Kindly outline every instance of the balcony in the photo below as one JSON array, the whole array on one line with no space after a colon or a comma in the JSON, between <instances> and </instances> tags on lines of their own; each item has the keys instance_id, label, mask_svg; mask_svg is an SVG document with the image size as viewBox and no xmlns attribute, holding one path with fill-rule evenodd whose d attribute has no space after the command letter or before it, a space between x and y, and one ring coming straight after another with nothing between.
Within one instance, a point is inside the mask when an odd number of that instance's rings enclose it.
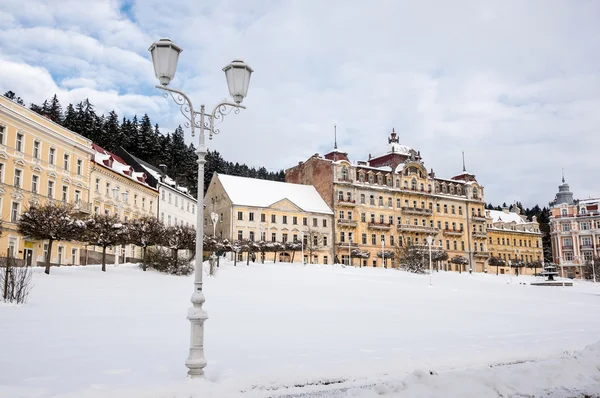
<instances>
[{"instance_id":1,"label":"balcony","mask_svg":"<svg viewBox=\"0 0 600 398\"><path fill-rule=\"evenodd\" d=\"M353 182L353 180L349 178L341 178L336 181L336 182L340 184L352 184Z\"/></svg>"},{"instance_id":2,"label":"balcony","mask_svg":"<svg viewBox=\"0 0 600 398\"><path fill-rule=\"evenodd\" d=\"M473 220L471 221L480 222L486 222L486 220L485 216L478 215L474 215L474 213L471 218Z\"/></svg>"},{"instance_id":3,"label":"balcony","mask_svg":"<svg viewBox=\"0 0 600 398\"><path fill-rule=\"evenodd\" d=\"M483 232L473 232L472 236L475 238L483 238L483 239L487 238L487 233Z\"/></svg>"},{"instance_id":4,"label":"balcony","mask_svg":"<svg viewBox=\"0 0 600 398\"><path fill-rule=\"evenodd\" d=\"M358 243L354 242L336 242L336 246L339 248L356 248L358 247Z\"/></svg>"},{"instance_id":5,"label":"balcony","mask_svg":"<svg viewBox=\"0 0 600 398\"><path fill-rule=\"evenodd\" d=\"M571 245L564 245L561 247L563 251L573 251L573 246Z\"/></svg>"},{"instance_id":6,"label":"balcony","mask_svg":"<svg viewBox=\"0 0 600 398\"><path fill-rule=\"evenodd\" d=\"M397 225L397 231L410 232L422 232L430 234L437 234L439 230L437 229L438 228L419 225L401 224Z\"/></svg>"},{"instance_id":7,"label":"balcony","mask_svg":"<svg viewBox=\"0 0 600 398\"><path fill-rule=\"evenodd\" d=\"M370 229L389 230L391 229L391 224L385 223L381 223L369 222L368 224L368 228Z\"/></svg>"},{"instance_id":8,"label":"balcony","mask_svg":"<svg viewBox=\"0 0 600 398\"><path fill-rule=\"evenodd\" d=\"M338 219L337 222L338 225L344 227L356 227L358 226L358 222L357 220L349 219Z\"/></svg>"},{"instance_id":9,"label":"balcony","mask_svg":"<svg viewBox=\"0 0 600 398\"><path fill-rule=\"evenodd\" d=\"M76 213L89 214L91 214L91 203L84 202L80 201L76 201L74 204L73 209Z\"/></svg>"},{"instance_id":10,"label":"balcony","mask_svg":"<svg viewBox=\"0 0 600 398\"><path fill-rule=\"evenodd\" d=\"M490 255L488 251L476 251L475 253L474 251L474 256L477 257L482 257L486 258L490 257Z\"/></svg>"},{"instance_id":11,"label":"balcony","mask_svg":"<svg viewBox=\"0 0 600 398\"><path fill-rule=\"evenodd\" d=\"M341 199L338 198L336 202L337 205L339 206L354 207L356 206L356 202L355 200L351 200Z\"/></svg>"},{"instance_id":12,"label":"balcony","mask_svg":"<svg viewBox=\"0 0 600 398\"><path fill-rule=\"evenodd\" d=\"M420 208L405 206L402 207L402 212L408 214L427 215L431 215L433 214L433 210L425 208Z\"/></svg>"},{"instance_id":13,"label":"balcony","mask_svg":"<svg viewBox=\"0 0 600 398\"><path fill-rule=\"evenodd\" d=\"M585 250L593 250L594 248L592 244L581 244L580 247L580 249Z\"/></svg>"},{"instance_id":14,"label":"balcony","mask_svg":"<svg viewBox=\"0 0 600 398\"><path fill-rule=\"evenodd\" d=\"M445 229L442 231L444 235L458 236L462 236L464 231L464 230L446 229Z\"/></svg>"}]
</instances>

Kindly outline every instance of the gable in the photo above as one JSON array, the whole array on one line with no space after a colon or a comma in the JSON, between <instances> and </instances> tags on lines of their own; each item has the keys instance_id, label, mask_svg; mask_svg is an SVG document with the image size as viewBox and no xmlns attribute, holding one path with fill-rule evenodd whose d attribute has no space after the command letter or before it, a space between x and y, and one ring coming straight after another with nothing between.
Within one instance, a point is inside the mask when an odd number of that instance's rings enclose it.
<instances>
[{"instance_id":1,"label":"gable","mask_svg":"<svg viewBox=\"0 0 600 398\"><path fill-rule=\"evenodd\" d=\"M288 199L284 198L270 205L269 208L283 211L294 212L300 212L304 211Z\"/></svg>"}]
</instances>

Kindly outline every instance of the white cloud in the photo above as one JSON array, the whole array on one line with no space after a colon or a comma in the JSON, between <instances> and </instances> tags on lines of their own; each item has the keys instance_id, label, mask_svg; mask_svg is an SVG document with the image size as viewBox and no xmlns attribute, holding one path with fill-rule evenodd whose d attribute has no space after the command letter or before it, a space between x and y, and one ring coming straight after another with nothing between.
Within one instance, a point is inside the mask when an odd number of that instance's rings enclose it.
<instances>
[{"instance_id":1,"label":"white cloud","mask_svg":"<svg viewBox=\"0 0 600 398\"><path fill-rule=\"evenodd\" d=\"M428 168L434 168L439 176L449 177L461 169L461 150L465 150L468 168L486 187L486 200L497 203L521 200L527 205L544 204L554 197L563 166L576 196L600 195L600 187L594 185L596 148L600 147L599 121L600 91L599 71L600 37L596 20L600 7L597 3L456 1L407 3L379 0L369 2L343 1L220 1L167 3L156 0L137 2L131 5L132 21L121 12L119 1L28 2L31 12L11 0L0 4L0 20L9 21L0 40L1 89L11 89L27 100L39 102L57 92L63 103L89 98L98 109L140 114L147 113L166 130L184 122L176 106L157 92L147 49L153 40L168 36L184 48L174 85L187 91L198 106L203 99L209 108L228 94L221 68L234 58L242 57L255 69L245 111L224 121L220 135L208 144L227 159L275 169L290 167L316 152L325 153L333 144L333 122L338 124L338 141L355 161L379 149L394 126L403 143L421 151ZM18 75L7 80L8 72Z\"/></svg>"}]
</instances>

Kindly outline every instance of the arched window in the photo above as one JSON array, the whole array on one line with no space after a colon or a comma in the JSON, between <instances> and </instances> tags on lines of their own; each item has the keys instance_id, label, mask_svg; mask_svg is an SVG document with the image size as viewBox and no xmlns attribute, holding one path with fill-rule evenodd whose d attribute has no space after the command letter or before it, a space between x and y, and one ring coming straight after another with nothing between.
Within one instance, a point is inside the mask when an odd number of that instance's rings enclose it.
<instances>
[{"instance_id":1,"label":"arched window","mask_svg":"<svg viewBox=\"0 0 600 398\"><path fill-rule=\"evenodd\" d=\"M408 182L406 179L404 182L404 188L407 189L408 189Z\"/></svg>"},{"instance_id":2,"label":"arched window","mask_svg":"<svg viewBox=\"0 0 600 398\"><path fill-rule=\"evenodd\" d=\"M371 174L369 174L368 179L369 183L372 184L374 183L374 176Z\"/></svg>"},{"instance_id":3,"label":"arched window","mask_svg":"<svg viewBox=\"0 0 600 398\"><path fill-rule=\"evenodd\" d=\"M348 169L345 165L342 169L342 181L348 181Z\"/></svg>"},{"instance_id":4,"label":"arched window","mask_svg":"<svg viewBox=\"0 0 600 398\"><path fill-rule=\"evenodd\" d=\"M361 172L359 175L359 180L362 184L363 183L365 179L364 177L364 173Z\"/></svg>"},{"instance_id":5,"label":"arched window","mask_svg":"<svg viewBox=\"0 0 600 398\"><path fill-rule=\"evenodd\" d=\"M454 186L450 186L450 193L453 194L454 194Z\"/></svg>"},{"instance_id":6,"label":"arched window","mask_svg":"<svg viewBox=\"0 0 600 398\"><path fill-rule=\"evenodd\" d=\"M457 195L462 195L462 189L461 187L457 187Z\"/></svg>"},{"instance_id":7,"label":"arched window","mask_svg":"<svg viewBox=\"0 0 600 398\"><path fill-rule=\"evenodd\" d=\"M351 192L347 192L347 201L349 202L353 201L351 199Z\"/></svg>"},{"instance_id":8,"label":"arched window","mask_svg":"<svg viewBox=\"0 0 600 398\"><path fill-rule=\"evenodd\" d=\"M431 184L428 184L428 192L430 192L431 194L432 188Z\"/></svg>"},{"instance_id":9,"label":"arched window","mask_svg":"<svg viewBox=\"0 0 600 398\"><path fill-rule=\"evenodd\" d=\"M417 183L416 179L413 178L411 182L411 187L413 190L417 190Z\"/></svg>"},{"instance_id":10,"label":"arched window","mask_svg":"<svg viewBox=\"0 0 600 398\"><path fill-rule=\"evenodd\" d=\"M387 177L386 180L386 184L391 187L392 185L392 179L389 177Z\"/></svg>"},{"instance_id":11,"label":"arched window","mask_svg":"<svg viewBox=\"0 0 600 398\"><path fill-rule=\"evenodd\" d=\"M424 185L422 182L420 185L420 190L423 191L424 191Z\"/></svg>"},{"instance_id":12,"label":"arched window","mask_svg":"<svg viewBox=\"0 0 600 398\"><path fill-rule=\"evenodd\" d=\"M443 193L447 193L447 189L446 185L442 185L442 191Z\"/></svg>"},{"instance_id":13,"label":"arched window","mask_svg":"<svg viewBox=\"0 0 600 398\"><path fill-rule=\"evenodd\" d=\"M343 201L344 198L343 191L338 191L338 199L339 201Z\"/></svg>"},{"instance_id":14,"label":"arched window","mask_svg":"<svg viewBox=\"0 0 600 398\"><path fill-rule=\"evenodd\" d=\"M382 175L378 175L377 180L378 180L378 184L381 185L383 185L383 179Z\"/></svg>"},{"instance_id":15,"label":"arched window","mask_svg":"<svg viewBox=\"0 0 600 398\"><path fill-rule=\"evenodd\" d=\"M361 194L360 197L361 204L365 204L365 194Z\"/></svg>"},{"instance_id":16,"label":"arched window","mask_svg":"<svg viewBox=\"0 0 600 398\"><path fill-rule=\"evenodd\" d=\"M400 188L400 179L396 179L396 188Z\"/></svg>"},{"instance_id":17,"label":"arched window","mask_svg":"<svg viewBox=\"0 0 600 398\"><path fill-rule=\"evenodd\" d=\"M477 188L475 186L473 189L473 197L474 199L478 199L479 193Z\"/></svg>"}]
</instances>

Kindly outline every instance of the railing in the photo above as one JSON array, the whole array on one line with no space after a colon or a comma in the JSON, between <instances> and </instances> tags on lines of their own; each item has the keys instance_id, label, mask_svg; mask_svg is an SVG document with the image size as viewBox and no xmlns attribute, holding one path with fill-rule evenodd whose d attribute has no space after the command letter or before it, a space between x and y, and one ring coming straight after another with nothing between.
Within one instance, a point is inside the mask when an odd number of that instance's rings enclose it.
<instances>
[{"instance_id":1,"label":"railing","mask_svg":"<svg viewBox=\"0 0 600 398\"><path fill-rule=\"evenodd\" d=\"M580 247L582 249L593 249L593 245L591 244L581 244Z\"/></svg>"},{"instance_id":2,"label":"railing","mask_svg":"<svg viewBox=\"0 0 600 398\"><path fill-rule=\"evenodd\" d=\"M473 232L473 237L478 238L487 238L487 233L483 232Z\"/></svg>"},{"instance_id":3,"label":"railing","mask_svg":"<svg viewBox=\"0 0 600 398\"><path fill-rule=\"evenodd\" d=\"M464 231L464 230L446 229L445 228L442 232L447 235L462 235Z\"/></svg>"},{"instance_id":4,"label":"railing","mask_svg":"<svg viewBox=\"0 0 600 398\"><path fill-rule=\"evenodd\" d=\"M341 247L347 247L345 248L352 247L358 247L358 243L354 242L338 242L337 241L336 246Z\"/></svg>"},{"instance_id":5,"label":"railing","mask_svg":"<svg viewBox=\"0 0 600 398\"><path fill-rule=\"evenodd\" d=\"M490 255L491 254L487 251L476 251L475 253L474 251L474 256L477 257L489 257Z\"/></svg>"},{"instance_id":6,"label":"railing","mask_svg":"<svg viewBox=\"0 0 600 398\"><path fill-rule=\"evenodd\" d=\"M433 210L432 209L404 206L401 208L404 213L411 214L427 215L431 215L433 214Z\"/></svg>"},{"instance_id":7,"label":"railing","mask_svg":"<svg viewBox=\"0 0 600 398\"><path fill-rule=\"evenodd\" d=\"M485 216L477 215L472 215L472 217L471 217L473 221L483 222L487 221L486 220Z\"/></svg>"},{"instance_id":8,"label":"railing","mask_svg":"<svg viewBox=\"0 0 600 398\"><path fill-rule=\"evenodd\" d=\"M338 219L337 222L338 225L342 226L346 226L355 227L358 225L358 221L357 220L343 219Z\"/></svg>"},{"instance_id":9,"label":"railing","mask_svg":"<svg viewBox=\"0 0 600 398\"><path fill-rule=\"evenodd\" d=\"M336 202L338 204L342 206L356 206L356 201L354 200L340 199L338 198Z\"/></svg>"},{"instance_id":10,"label":"railing","mask_svg":"<svg viewBox=\"0 0 600 398\"><path fill-rule=\"evenodd\" d=\"M337 182L342 183L353 183L353 180L349 178L341 178L337 180Z\"/></svg>"},{"instance_id":11,"label":"railing","mask_svg":"<svg viewBox=\"0 0 600 398\"><path fill-rule=\"evenodd\" d=\"M84 202L80 200L74 203L74 210L83 213L91 213L91 203Z\"/></svg>"},{"instance_id":12,"label":"railing","mask_svg":"<svg viewBox=\"0 0 600 398\"><path fill-rule=\"evenodd\" d=\"M387 223L377 223L369 222L368 224L368 228L373 229L384 229L388 230L390 229L392 225Z\"/></svg>"},{"instance_id":13,"label":"railing","mask_svg":"<svg viewBox=\"0 0 600 398\"><path fill-rule=\"evenodd\" d=\"M406 231L411 232L409 231L420 232L424 232L433 234L437 234L439 231L437 228L433 227L415 225L407 224L398 224L397 226L397 230L402 231Z\"/></svg>"}]
</instances>

